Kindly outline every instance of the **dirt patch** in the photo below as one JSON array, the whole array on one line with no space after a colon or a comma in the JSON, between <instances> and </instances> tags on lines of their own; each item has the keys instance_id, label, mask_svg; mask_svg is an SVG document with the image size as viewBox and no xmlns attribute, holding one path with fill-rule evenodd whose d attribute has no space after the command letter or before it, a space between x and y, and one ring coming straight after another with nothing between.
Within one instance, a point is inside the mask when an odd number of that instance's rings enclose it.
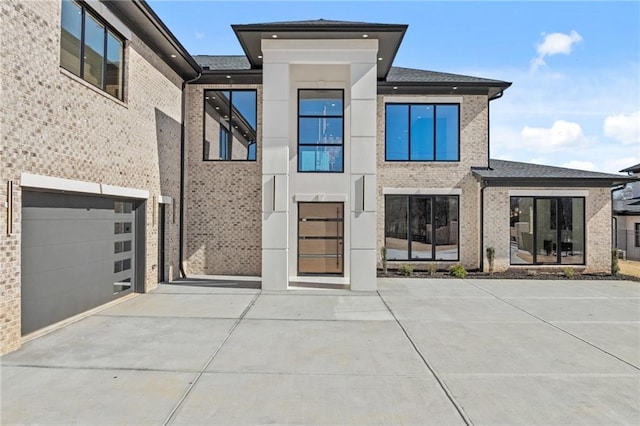
<instances>
[{"instance_id":1,"label":"dirt patch","mask_svg":"<svg viewBox=\"0 0 640 426\"><path fill-rule=\"evenodd\" d=\"M634 277L637 279L640 279L640 261L623 260L619 260L620 272L622 274Z\"/></svg>"},{"instance_id":2,"label":"dirt patch","mask_svg":"<svg viewBox=\"0 0 640 426\"><path fill-rule=\"evenodd\" d=\"M492 274L476 270L468 272L467 278L482 279L517 279L540 280L630 280L640 282L640 262L636 262L638 269L635 276L630 273L622 270L622 261L620 261L621 273L615 276L608 274L587 274L576 271L572 277L567 277L562 270L538 270L512 269L502 272L496 272ZM448 270L439 270L432 274L427 271L415 271L411 274L410 278L438 278L447 279L454 278ZM389 269L385 275L380 268L377 272L377 277L405 277L396 269Z\"/></svg>"}]
</instances>

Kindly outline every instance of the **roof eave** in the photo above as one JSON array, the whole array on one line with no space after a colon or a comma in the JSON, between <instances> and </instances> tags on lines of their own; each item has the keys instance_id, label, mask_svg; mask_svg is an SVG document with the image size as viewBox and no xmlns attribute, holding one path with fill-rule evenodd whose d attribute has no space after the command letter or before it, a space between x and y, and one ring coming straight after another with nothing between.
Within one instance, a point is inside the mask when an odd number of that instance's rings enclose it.
<instances>
[{"instance_id":1,"label":"roof eave","mask_svg":"<svg viewBox=\"0 0 640 426\"><path fill-rule=\"evenodd\" d=\"M131 26L134 33L141 39L164 61L185 80L196 77L201 71L200 67L183 46L147 3L143 0L134 0L128 2L113 0L104 0L105 5L112 11Z\"/></svg>"},{"instance_id":2,"label":"roof eave","mask_svg":"<svg viewBox=\"0 0 640 426\"><path fill-rule=\"evenodd\" d=\"M472 171L474 175L487 186L502 187L508 186L519 187L551 186L556 187L560 186L567 187L610 187L617 184L629 182L625 177L615 178L556 178L534 177L525 178L521 177L492 177L484 176L476 171Z\"/></svg>"}]
</instances>

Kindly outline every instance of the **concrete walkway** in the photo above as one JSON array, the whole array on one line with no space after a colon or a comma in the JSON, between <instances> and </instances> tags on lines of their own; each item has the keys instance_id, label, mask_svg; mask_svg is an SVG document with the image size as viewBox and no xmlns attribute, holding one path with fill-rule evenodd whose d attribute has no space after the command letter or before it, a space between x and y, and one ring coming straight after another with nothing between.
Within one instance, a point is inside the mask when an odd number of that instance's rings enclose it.
<instances>
[{"instance_id":1,"label":"concrete walkway","mask_svg":"<svg viewBox=\"0 0 640 426\"><path fill-rule=\"evenodd\" d=\"M344 290L301 289L284 292L270 292L234 285L223 287L207 281L188 281L161 286L156 292L135 297L24 345L22 349L1 358L1 424L163 425L232 424L547 424L640 424L640 284L632 282L379 279L379 293L354 293Z\"/></svg>"}]
</instances>

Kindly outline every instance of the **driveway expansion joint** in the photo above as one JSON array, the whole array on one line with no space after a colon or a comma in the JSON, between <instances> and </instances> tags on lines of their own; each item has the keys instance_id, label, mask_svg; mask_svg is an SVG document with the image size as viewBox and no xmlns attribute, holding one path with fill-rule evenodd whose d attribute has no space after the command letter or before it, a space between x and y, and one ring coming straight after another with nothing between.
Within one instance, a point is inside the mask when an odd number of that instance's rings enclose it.
<instances>
[{"instance_id":1,"label":"driveway expansion joint","mask_svg":"<svg viewBox=\"0 0 640 426\"><path fill-rule=\"evenodd\" d=\"M468 280L464 280L468 283L492 296L506 304L548 325L580 341L590 346L595 349L604 353L633 368L640 371L640 368L634 364L625 360L606 350L556 325L552 322L544 319L508 301L501 297L494 294L490 291Z\"/></svg>"},{"instance_id":2,"label":"driveway expansion joint","mask_svg":"<svg viewBox=\"0 0 640 426\"><path fill-rule=\"evenodd\" d=\"M261 293L258 292L246 307L228 331L223 339L213 353L201 368L197 375L189 384L187 389L169 414L163 425L165 426L173 423L178 413L186 400L209 366L214 360L242 320L257 300Z\"/></svg>"},{"instance_id":3,"label":"driveway expansion joint","mask_svg":"<svg viewBox=\"0 0 640 426\"><path fill-rule=\"evenodd\" d=\"M378 291L378 295L388 310L395 320L396 324L398 325L409 342L424 364L432 375L447 398L451 403L461 418L467 426L473 425L473 423L460 403L455 398L444 381L436 372L426 358L421 352L403 325L396 316L382 295Z\"/></svg>"}]
</instances>

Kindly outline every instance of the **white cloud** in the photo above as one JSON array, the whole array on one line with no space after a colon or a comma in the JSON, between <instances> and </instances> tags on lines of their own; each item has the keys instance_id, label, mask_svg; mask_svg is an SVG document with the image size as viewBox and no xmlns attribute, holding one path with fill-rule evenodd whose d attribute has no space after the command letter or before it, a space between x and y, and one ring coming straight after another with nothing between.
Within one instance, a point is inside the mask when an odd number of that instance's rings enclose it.
<instances>
[{"instance_id":1,"label":"white cloud","mask_svg":"<svg viewBox=\"0 0 640 426\"><path fill-rule=\"evenodd\" d=\"M542 66L546 65L544 57L559 54L563 54L567 55L571 53L573 45L582 41L583 39L581 35L574 30L573 30L568 34L561 33L541 34L544 36L544 40L537 45L537 56L531 60L531 70L535 71Z\"/></svg>"},{"instance_id":2,"label":"white cloud","mask_svg":"<svg viewBox=\"0 0 640 426\"><path fill-rule=\"evenodd\" d=\"M604 134L607 136L618 140L625 144L640 143L640 110L634 113L607 116L604 121Z\"/></svg>"},{"instance_id":3,"label":"white cloud","mask_svg":"<svg viewBox=\"0 0 640 426\"><path fill-rule=\"evenodd\" d=\"M521 130L520 135L525 146L535 148L542 152L553 152L584 145L586 141L581 126L577 123L559 120L554 122L551 128L532 127L526 126Z\"/></svg>"},{"instance_id":4,"label":"white cloud","mask_svg":"<svg viewBox=\"0 0 640 426\"><path fill-rule=\"evenodd\" d=\"M566 168L583 170L592 171L597 171L597 169L596 165L589 161L585 161L574 160L567 162L561 164L561 167L565 167Z\"/></svg>"}]
</instances>

